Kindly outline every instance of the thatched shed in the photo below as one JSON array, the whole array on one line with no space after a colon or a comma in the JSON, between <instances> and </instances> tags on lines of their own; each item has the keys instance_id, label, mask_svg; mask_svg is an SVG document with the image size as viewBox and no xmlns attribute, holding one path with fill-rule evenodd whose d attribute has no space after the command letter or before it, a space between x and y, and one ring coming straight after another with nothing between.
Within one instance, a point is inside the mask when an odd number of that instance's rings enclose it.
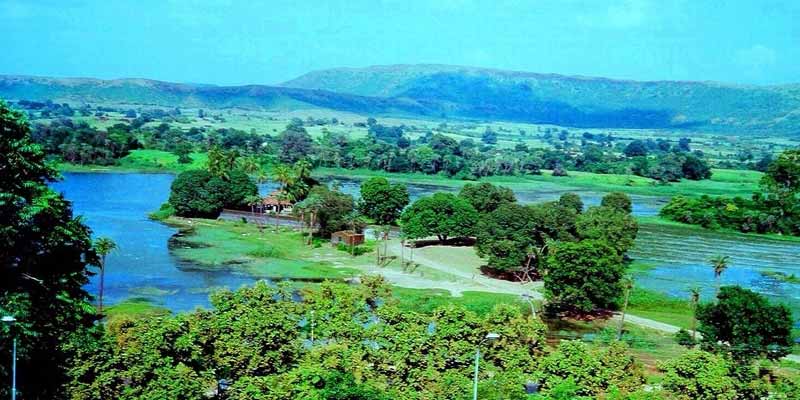
<instances>
[{"instance_id":1,"label":"thatched shed","mask_svg":"<svg viewBox=\"0 0 800 400\"><path fill-rule=\"evenodd\" d=\"M348 246L354 245L356 246L364 243L365 238L363 234L357 233L351 230L347 230L343 231L334 232L331 236L331 244L336 247L339 243L344 244Z\"/></svg>"}]
</instances>

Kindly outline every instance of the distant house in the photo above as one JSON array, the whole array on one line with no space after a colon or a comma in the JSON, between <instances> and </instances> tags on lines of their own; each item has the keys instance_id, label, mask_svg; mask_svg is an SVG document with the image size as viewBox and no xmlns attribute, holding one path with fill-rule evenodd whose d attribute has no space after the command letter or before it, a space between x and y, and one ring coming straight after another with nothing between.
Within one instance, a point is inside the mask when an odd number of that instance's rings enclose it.
<instances>
[{"instance_id":1,"label":"distant house","mask_svg":"<svg viewBox=\"0 0 800 400\"><path fill-rule=\"evenodd\" d=\"M277 212L275 213L290 212L292 209L293 203L289 201L282 198L280 191L274 191L262 199L262 212Z\"/></svg>"},{"instance_id":2,"label":"distant house","mask_svg":"<svg viewBox=\"0 0 800 400\"><path fill-rule=\"evenodd\" d=\"M339 231L335 232L331 235L331 244L336 247L339 243L344 244L348 246L356 246L364 243L365 238L363 234L357 233L351 230L347 230L343 231Z\"/></svg>"}]
</instances>

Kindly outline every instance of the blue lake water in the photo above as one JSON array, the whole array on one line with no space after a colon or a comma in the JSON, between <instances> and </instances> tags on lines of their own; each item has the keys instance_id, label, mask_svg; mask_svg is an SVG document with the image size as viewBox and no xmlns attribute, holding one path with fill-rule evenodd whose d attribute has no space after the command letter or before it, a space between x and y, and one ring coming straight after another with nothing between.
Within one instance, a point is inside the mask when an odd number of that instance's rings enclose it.
<instances>
[{"instance_id":1,"label":"blue lake water","mask_svg":"<svg viewBox=\"0 0 800 400\"><path fill-rule=\"evenodd\" d=\"M172 174L65 173L64 180L51 185L72 201L77 215L82 215L96 236L109 236L118 243L119 248L108 257L106 275L106 301L108 305L132 297L145 297L176 311L208 306L208 292L221 287L235 288L254 282L254 278L230 269L215 270L199 269L170 255L168 239L176 233L176 229L148 219L147 213L156 209L168 198ZM762 276L759 271L767 270L799 274L800 243L708 232L692 235L660 228L651 230L643 226L631 256L656 266L651 270L637 276L637 285L684 298L692 286L704 287L704 296L711 296L715 279L707 261L716 254L731 255L731 267L723 274L723 282L748 287L790 304L795 311L800 310L800 285L786 283ZM634 195L634 215L655 215L666 199ZM536 202L556 199L564 192L523 189L515 191L521 202ZM458 189L428 185L408 185L412 199L438 191L454 191ZM587 205L599 204L602 192L579 192ZM359 182L354 180L339 181L342 190L357 196ZM275 189L275 184L269 183L260 186L262 194ZM95 275L88 288L93 294L97 291Z\"/></svg>"},{"instance_id":2,"label":"blue lake water","mask_svg":"<svg viewBox=\"0 0 800 400\"><path fill-rule=\"evenodd\" d=\"M160 223L149 220L147 214L156 209L167 199L173 176L168 174L142 174L66 173L63 181L54 183L51 187L61 192L73 203L76 215L82 215L95 236L106 236L112 238L119 247L108 256L105 280L105 304L112 304L131 297L145 297L176 311L188 310L208 304L208 289L218 287L236 287L253 282L252 278L227 271L197 271L171 255L168 248L168 239L178 231ZM97 293L98 276L94 276L88 287L90 293Z\"/></svg>"}]
</instances>

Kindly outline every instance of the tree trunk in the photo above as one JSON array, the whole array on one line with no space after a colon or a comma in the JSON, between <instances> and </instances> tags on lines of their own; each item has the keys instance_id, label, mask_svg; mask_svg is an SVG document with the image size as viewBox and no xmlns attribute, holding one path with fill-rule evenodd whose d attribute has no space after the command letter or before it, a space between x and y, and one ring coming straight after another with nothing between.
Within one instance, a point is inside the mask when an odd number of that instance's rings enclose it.
<instances>
[{"instance_id":1,"label":"tree trunk","mask_svg":"<svg viewBox=\"0 0 800 400\"><path fill-rule=\"evenodd\" d=\"M692 330L692 342L696 342L696 329L697 319L696 315L697 307L697 302L693 300L693 314L691 330Z\"/></svg>"},{"instance_id":2,"label":"tree trunk","mask_svg":"<svg viewBox=\"0 0 800 400\"><path fill-rule=\"evenodd\" d=\"M401 242L400 253L400 264L401 268L405 268L404 250L405 244L405 240L403 239L401 239L400 244Z\"/></svg>"},{"instance_id":3,"label":"tree trunk","mask_svg":"<svg viewBox=\"0 0 800 400\"><path fill-rule=\"evenodd\" d=\"M623 331L624 322L627 306L628 306L630 290L631 290L630 286L627 286L626 289L625 298L623 307L619 326L617 336L617 341L621 340L622 335Z\"/></svg>"},{"instance_id":4,"label":"tree trunk","mask_svg":"<svg viewBox=\"0 0 800 400\"><path fill-rule=\"evenodd\" d=\"M388 241L389 233L388 228L384 233L384 258L389 258L387 257L388 253Z\"/></svg>"},{"instance_id":5,"label":"tree trunk","mask_svg":"<svg viewBox=\"0 0 800 400\"><path fill-rule=\"evenodd\" d=\"M308 244L310 247L313 243L313 233L315 224L316 216L316 211L311 213L309 231L308 240Z\"/></svg>"},{"instance_id":6,"label":"tree trunk","mask_svg":"<svg viewBox=\"0 0 800 400\"><path fill-rule=\"evenodd\" d=\"M105 256L103 256L101 260L100 280L99 293L99 301L98 310L102 315L103 307L104 282L105 264Z\"/></svg>"}]
</instances>

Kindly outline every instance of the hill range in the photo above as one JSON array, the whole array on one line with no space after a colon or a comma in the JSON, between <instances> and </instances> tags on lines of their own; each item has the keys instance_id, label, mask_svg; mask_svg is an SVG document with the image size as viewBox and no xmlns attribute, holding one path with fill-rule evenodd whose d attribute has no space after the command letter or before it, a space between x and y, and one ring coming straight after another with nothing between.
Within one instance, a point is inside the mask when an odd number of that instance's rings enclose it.
<instances>
[{"instance_id":1,"label":"hill range","mask_svg":"<svg viewBox=\"0 0 800 400\"><path fill-rule=\"evenodd\" d=\"M311 72L279 85L222 86L172 83L143 79L104 80L83 78L56 78L0 75L0 99L95 103L214 108L281 109L323 108L375 116L384 115L557 124L561 126L614 128L700 129L727 132L765 132L800 135L800 85L758 86L686 81L636 81L509 71L444 65L394 65L360 68L339 68Z\"/></svg>"}]
</instances>

